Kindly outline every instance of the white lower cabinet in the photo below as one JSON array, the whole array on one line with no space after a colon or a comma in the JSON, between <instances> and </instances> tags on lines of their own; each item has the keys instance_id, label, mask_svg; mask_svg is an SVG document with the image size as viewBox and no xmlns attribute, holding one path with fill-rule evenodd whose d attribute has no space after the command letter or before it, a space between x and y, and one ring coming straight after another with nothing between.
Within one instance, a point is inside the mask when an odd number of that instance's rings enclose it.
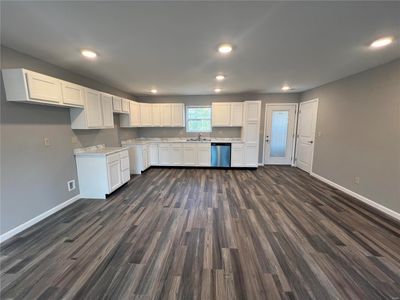
<instances>
[{"instance_id":1,"label":"white lower cabinet","mask_svg":"<svg viewBox=\"0 0 400 300\"><path fill-rule=\"evenodd\" d=\"M166 144L159 144L159 165L162 166L168 166L169 164L170 149L170 144L164 143Z\"/></svg>"},{"instance_id":2,"label":"white lower cabinet","mask_svg":"<svg viewBox=\"0 0 400 300\"><path fill-rule=\"evenodd\" d=\"M185 143L183 149L183 165L186 166L195 166L198 164L198 160L197 145L196 143Z\"/></svg>"},{"instance_id":3,"label":"white lower cabinet","mask_svg":"<svg viewBox=\"0 0 400 300\"><path fill-rule=\"evenodd\" d=\"M117 152L114 151L112 154L90 153L80 153L76 154L76 160L78 173L80 193L82 198L94 198L105 199L107 194L111 193L120 187L120 186L129 181L130 178L129 165L130 167L128 151L124 149Z\"/></svg>"},{"instance_id":4,"label":"white lower cabinet","mask_svg":"<svg viewBox=\"0 0 400 300\"><path fill-rule=\"evenodd\" d=\"M198 154L198 166L211 166L211 144L209 143L200 143L202 144L198 144L197 152Z\"/></svg>"},{"instance_id":5,"label":"white lower cabinet","mask_svg":"<svg viewBox=\"0 0 400 300\"><path fill-rule=\"evenodd\" d=\"M120 159L115 161L109 162L107 165L107 169L109 189L111 191L113 191L121 185L122 183L121 165Z\"/></svg>"},{"instance_id":6,"label":"white lower cabinet","mask_svg":"<svg viewBox=\"0 0 400 300\"><path fill-rule=\"evenodd\" d=\"M154 143L153 143L149 145L149 160L150 166L154 166L159 165L159 155L158 144Z\"/></svg>"},{"instance_id":7,"label":"white lower cabinet","mask_svg":"<svg viewBox=\"0 0 400 300\"><path fill-rule=\"evenodd\" d=\"M242 143L234 143L232 144L231 153L231 166L234 167L244 167L244 144Z\"/></svg>"},{"instance_id":8,"label":"white lower cabinet","mask_svg":"<svg viewBox=\"0 0 400 300\"><path fill-rule=\"evenodd\" d=\"M182 166L184 162L183 159L183 151L182 144L180 143L172 143L170 148L169 157L169 164L172 166Z\"/></svg>"},{"instance_id":9,"label":"white lower cabinet","mask_svg":"<svg viewBox=\"0 0 400 300\"><path fill-rule=\"evenodd\" d=\"M255 143L245 143L244 149L245 148L244 154L245 152L244 161L244 166L247 167L258 167L258 145Z\"/></svg>"}]
</instances>

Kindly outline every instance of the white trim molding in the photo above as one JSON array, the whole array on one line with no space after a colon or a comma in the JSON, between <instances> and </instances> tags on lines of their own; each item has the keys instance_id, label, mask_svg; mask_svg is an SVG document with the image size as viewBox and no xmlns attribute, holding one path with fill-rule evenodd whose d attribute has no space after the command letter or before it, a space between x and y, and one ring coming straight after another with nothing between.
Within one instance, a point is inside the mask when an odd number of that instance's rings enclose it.
<instances>
[{"instance_id":1,"label":"white trim molding","mask_svg":"<svg viewBox=\"0 0 400 300\"><path fill-rule=\"evenodd\" d=\"M5 241L26 229L30 227L44 219L75 202L81 198L80 193L72 198L50 209L50 210L46 211L39 215L18 226L1 235L0 236L0 243L4 242Z\"/></svg>"},{"instance_id":2,"label":"white trim molding","mask_svg":"<svg viewBox=\"0 0 400 300\"><path fill-rule=\"evenodd\" d=\"M378 210L390 216L395 219L400 221L400 213L399 213L384 206L355 192L348 189L319 175L311 171L310 175L331 186L336 188L349 195Z\"/></svg>"}]
</instances>

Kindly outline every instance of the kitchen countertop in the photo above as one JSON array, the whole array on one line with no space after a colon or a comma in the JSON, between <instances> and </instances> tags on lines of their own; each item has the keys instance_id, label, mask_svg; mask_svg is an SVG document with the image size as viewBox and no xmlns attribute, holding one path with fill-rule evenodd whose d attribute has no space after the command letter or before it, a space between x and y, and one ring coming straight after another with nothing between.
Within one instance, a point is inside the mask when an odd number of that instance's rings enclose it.
<instances>
[{"instance_id":1,"label":"kitchen countertop","mask_svg":"<svg viewBox=\"0 0 400 300\"><path fill-rule=\"evenodd\" d=\"M123 146L126 145L137 145L153 143L214 143L218 142L223 143L243 143L243 140L240 138L212 138L205 140L187 140L191 138L138 138L134 139L126 140L121 142Z\"/></svg>"},{"instance_id":2,"label":"kitchen countertop","mask_svg":"<svg viewBox=\"0 0 400 300\"><path fill-rule=\"evenodd\" d=\"M75 156L105 156L122 151L129 149L126 147L106 147L103 145L97 145L99 146L95 146L83 148L74 149L74 152Z\"/></svg>"}]
</instances>

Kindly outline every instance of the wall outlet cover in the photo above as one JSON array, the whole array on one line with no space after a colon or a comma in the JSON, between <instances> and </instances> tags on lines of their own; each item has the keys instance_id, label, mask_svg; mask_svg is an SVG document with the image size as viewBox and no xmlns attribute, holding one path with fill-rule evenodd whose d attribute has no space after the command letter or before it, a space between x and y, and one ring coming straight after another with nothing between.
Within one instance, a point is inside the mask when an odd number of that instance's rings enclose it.
<instances>
[{"instance_id":1,"label":"wall outlet cover","mask_svg":"<svg viewBox=\"0 0 400 300\"><path fill-rule=\"evenodd\" d=\"M75 180L71 180L67 182L68 191L72 191L75 190L76 186L75 185Z\"/></svg>"}]
</instances>

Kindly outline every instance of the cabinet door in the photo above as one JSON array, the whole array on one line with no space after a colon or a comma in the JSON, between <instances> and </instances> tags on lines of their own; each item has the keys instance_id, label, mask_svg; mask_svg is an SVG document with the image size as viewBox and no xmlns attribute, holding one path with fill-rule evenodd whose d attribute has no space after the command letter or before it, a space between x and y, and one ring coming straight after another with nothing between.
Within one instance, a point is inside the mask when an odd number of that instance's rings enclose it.
<instances>
[{"instance_id":1,"label":"cabinet door","mask_svg":"<svg viewBox=\"0 0 400 300\"><path fill-rule=\"evenodd\" d=\"M210 166L211 164L211 144L200 144L202 145L198 145L198 165L201 166Z\"/></svg>"},{"instance_id":2,"label":"cabinet door","mask_svg":"<svg viewBox=\"0 0 400 300\"><path fill-rule=\"evenodd\" d=\"M188 166L195 166L198 164L197 155L197 145L194 143L186 143L185 145L184 143L183 154L183 165Z\"/></svg>"},{"instance_id":3,"label":"cabinet door","mask_svg":"<svg viewBox=\"0 0 400 300\"><path fill-rule=\"evenodd\" d=\"M246 122L251 121L258 122L260 119L260 111L261 105L259 101L249 101L245 102L245 120Z\"/></svg>"},{"instance_id":4,"label":"cabinet door","mask_svg":"<svg viewBox=\"0 0 400 300\"><path fill-rule=\"evenodd\" d=\"M141 103L139 104L140 108L140 116L141 124L140 122L141 127L148 127L152 126L152 111L151 104Z\"/></svg>"},{"instance_id":5,"label":"cabinet door","mask_svg":"<svg viewBox=\"0 0 400 300\"><path fill-rule=\"evenodd\" d=\"M86 103L85 108L87 120L87 126L90 128L98 128L102 127L103 123L102 116L102 109L101 105L100 92L99 92L93 90L87 89L85 90L86 98Z\"/></svg>"},{"instance_id":6,"label":"cabinet door","mask_svg":"<svg viewBox=\"0 0 400 300\"><path fill-rule=\"evenodd\" d=\"M81 86L74 84L68 82L62 81L62 94L63 104L75 106L83 106L84 102L84 90Z\"/></svg>"},{"instance_id":7,"label":"cabinet door","mask_svg":"<svg viewBox=\"0 0 400 300\"><path fill-rule=\"evenodd\" d=\"M121 173L120 166L120 160L115 160L117 161L109 162L107 166L108 175L109 193L110 193L119 187L122 183Z\"/></svg>"},{"instance_id":8,"label":"cabinet door","mask_svg":"<svg viewBox=\"0 0 400 300\"><path fill-rule=\"evenodd\" d=\"M123 171L122 172L122 184L123 184L129 181L130 179L130 171L131 170L127 169Z\"/></svg>"},{"instance_id":9,"label":"cabinet door","mask_svg":"<svg viewBox=\"0 0 400 300\"><path fill-rule=\"evenodd\" d=\"M171 104L171 110L172 114L171 119L172 117L172 122L171 126L176 127L183 127L185 126L184 117L184 105L180 103L173 103L175 104Z\"/></svg>"},{"instance_id":10,"label":"cabinet door","mask_svg":"<svg viewBox=\"0 0 400 300\"><path fill-rule=\"evenodd\" d=\"M259 126L260 126L258 122L247 122L244 129L243 134L244 141L258 143L259 137L259 130L260 130Z\"/></svg>"},{"instance_id":11,"label":"cabinet door","mask_svg":"<svg viewBox=\"0 0 400 300\"><path fill-rule=\"evenodd\" d=\"M153 104L151 105L152 109L152 125L158 127L162 126L161 125L161 105L159 104Z\"/></svg>"},{"instance_id":12,"label":"cabinet door","mask_svg":"<svg viewBox=\"0 0 400 300\"><path fill-rule=\"evenodd\" d=\"M149 166L149 160L148 145L143 145L142 150L143 169L140 171L142 171L146 170Z\"/></svg>"},{"instance_id":13,"label":"cabinet door","mask_svg":"<svg viewBox=\"0 0 400 300\"><path fill-rule=\"evenodd\" d=\"M110 95L105 94L101 94L102 111L103 119L103 127L112 128L114 127L113 114L113 103L112 96Z\"/></svg>"},{"instance_id":14,"label":"cabinet door","mask_svg":"<svg viewBox=\"0 0 400 300\"><path fill-rule=\"evenodd\" d=\"M29 98L54 103L61 103L62 96L61 87L61 81L55 78L33 72L28 72L26 76L27 76L27 82L29 94Z\"/></svg>"},{"instance_id":15,"label":"cabinet door","mask_svg":"<svg viewBox=\"0 0 400 300\"><path fill-rule=\"evenodd\" d=\"M243 103L239 103L232 103L231 106L231 126L242 126L243 122Z\"/></svg>"},{"instance_id":16,"label":"cabinet door","mask_svg":"<svg viewBox=\"0 0 400 300\"><path fill-rule=\"evenodd\" d=\"M245 147L245 166L250 167L258 167L258 148L256 144L251 143L247 144L247 142L244 147Z\"/></svg>"},{"instance_id":17,"label":"cabinet door","mask_svg":"<svg viewBox=\"0 0 400 300\"><path fill-rule=\"evenodd\" d=\"M183 149L179 143L175 144L173 144L173 145L170 149L170 160L171 164L175 166L179 166L183 165Z\"/></svg>"},{"instance_id":18,"label":"cabinet door","mask_svg":"<svg viewBox=\"0 0 400 300\"><path fill-rule=\"evenodd\" d=\"M231 103L212 103L212 126L217 127L226 127L230 126L231 120Z\"/></svg>"},{"instance_id":19,"label":"cabinet door","mask_svg":"<svg viewBox=\"0 0 400 300\"><path fill-rule=\"evenodd\" d=\"M159 164L158 145L156 144L150 144L149 147L149 151L150 155L149 161L150 165L157 165Z\"/></svg>"},{"instance_id":20,"label":"cabinet door","mask_svg":"<svg viewBox=\"0 0 400 300\"><path fill-rule=\"evenodd\" d=\"M122 112L125 113L129 113L130 111L130 100L124 99L122 99Z\"/></svg>"},{"instance_id":21,"label":"cabinet door","mask_svg":"<svg viewBox=\"0 0 400 300\"><path fill-rule=\"evenodd\" d=\"M171 126L172 124L172 111L171 104L161 104L161 125L167 127Z\"/></svg>"},{"instance_id":22,"label":"cabinet door","mask_svg":"<svg viewBox=\"0 0 400 300\"><path fill-rule=\"evenodd\" d=\"M113 96L112 98L113 104L113 111L116 112L122 112L122 103L123 99L122 98Z\"/></svg>"},{"instance_id":23,"label":"cabinet door","mask_svg":"<svg viewBox=\"0 0 400 300\"><path fill-rule=\"evenodd\" d=\"M139 127L141 123L140 117L140 107L139 103L132 101L130 101L130 126L135 127Z\"/></svg>"},{"instance_id":24,"label":"cabinet door","mask_svg":"<svg viewBox=\"0 0 400 300\"><path fill-rule=\"evenodd\" d=\"M231 166L234 167L240 167L244 166L244 145L242 144L232 144L232 150Z\"/></svg>"},{"instance_id":25,"label":"cabinet door","mask_svg":"<svg viewBox=\"0 0 400 300\"><path fill-rule=\"evenodd\" d=\"M171 165L170 164L170 150L168 145L166 144L164 144L159 146L159 164L165 166Z\"/></svg>"}]
</instances>

